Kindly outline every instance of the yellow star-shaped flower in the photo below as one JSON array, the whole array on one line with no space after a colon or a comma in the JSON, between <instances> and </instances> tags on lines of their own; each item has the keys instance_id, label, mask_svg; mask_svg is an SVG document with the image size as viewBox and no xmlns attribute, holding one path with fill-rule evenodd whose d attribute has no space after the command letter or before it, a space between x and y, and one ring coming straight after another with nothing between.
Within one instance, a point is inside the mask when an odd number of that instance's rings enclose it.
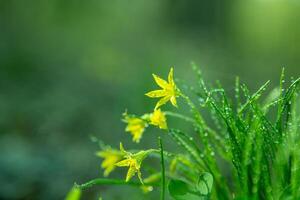
<instances>
[{"instance_id":1,"label":"yellow star-shaped flower","mask_svg":"<svg viewBox=\"0 0 300 200\"><path fill-rule=\"evenodd\" d=\"M142 162L150 152L151 152L154 150L140 151L137 153L133 154L124 150L122 143L120 143L120 149L125 155L125 159L115 164L116 166L121 167L129 167L126 177L126 182L128 182L137 172L138 176L138 177L141 183L143 183L140 168L141 170L141 166Z\"/></svg>"},{"instance_id":2,"label":"yellow star-shaped flower","mask_svg":"<svg viewBox=\"0 0 300 200\"><path fill-rule=\"evenodd\" d=\"M159 109L156 110L154 110L154 111L150 116L150 124L155 125L153 126L157 126L161 129L167 129L167 123L165 115L166 114Z\"/></svg>"},{"instance_id":3,"label":"yellow star-shaped flower","mask_svg":"<svg viewBox=\"0 0 300 200\"><path fill-rule=\"evenodd\" d=\"M158 76L154 74L153 75L155 82L163 89L157 90L156 90L146 93L147 96L153 98L161 98L157 103L155 107L155 110L170 100L173 106L177 107L177 103L176 99L180 94L179 90L176 86L173 77L173 68L171 68L169 73L168 76L168 82L164 80Z\"/></svg>"},{"instance_id":4,"label":"yellow star-shaped flower","mask_svg":"<svg viewBox=\"0 0 300 200\"><path fill-rule=\"evenodd\" d=\"M140 118L134 117L127 115L127 113L124 113L124 121L128 124L125 129L126 132L130 132L133 137L133 141L137 143L139 143L139 142L142 137L143 133L145 129L148 125L147 122Z\"/></svg>"},{"instance_id":5,"label":"yellow star-shaped flower","mask_svg":"<svg viewBox=\"0 0 300 200\"><path fill-rule=\"evenodd\" d=\"M117 150L108 148L108 149L103 150L96 153L96 155L104 159L101 165L101 167L105 170L104 172L104 176L106 177L116 168L115 164L121 160L123 160L122 159L124 155L123 153Z\"/></svg>"}]
</instances>

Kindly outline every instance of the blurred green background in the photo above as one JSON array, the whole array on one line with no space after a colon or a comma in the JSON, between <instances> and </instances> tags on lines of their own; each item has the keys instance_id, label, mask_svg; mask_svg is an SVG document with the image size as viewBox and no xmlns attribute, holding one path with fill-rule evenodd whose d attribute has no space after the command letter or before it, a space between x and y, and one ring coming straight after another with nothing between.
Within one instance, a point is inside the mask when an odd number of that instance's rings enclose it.
<instances>
[{"instance_id":1,"label":"blurred green background","mask_svg":"<svg viewBox=\"0 0 300 200\"><path fill-rule=\"evenodd\" d=\"M274 87L277 83L281 68L285 66L288 76L300 76L300 2L296 0L250 0L246 1L230 0L195 1L165 0L106 1L96 0L87 1L77 0L72 1L60 0L36 1L0 0L0 7L0 199L62 199L75 181L81 183L93 178L101 177L103 172L100 167L101 160L94 155L98 148L88 137L94 135L116 148L121 140L127 148L155 147L157 133L147 131L140 145L132 144L130 135L124 132L125 125L120 121L122 112L127 108L131 113L141 114L152 110L156 100L145 98L144 93L155 88L151 75L153 72L166 76L171 65L175 67L175 76L184 79L188 82L194 78L189 62L194 61L199 64L207 80L213 82L217 79L221 81L227 90L232 90L235 76L240 76L241 80L254 90L267 80L271 80ZM112 186L114 187L97 187L84 192L84 199L96 199L101 195L105 200L116 199L154 199L156 192L143 196L141 191L133 188ZM126 172L118 170L111 177L124 177Z\"/></svg>"}]
</instances>

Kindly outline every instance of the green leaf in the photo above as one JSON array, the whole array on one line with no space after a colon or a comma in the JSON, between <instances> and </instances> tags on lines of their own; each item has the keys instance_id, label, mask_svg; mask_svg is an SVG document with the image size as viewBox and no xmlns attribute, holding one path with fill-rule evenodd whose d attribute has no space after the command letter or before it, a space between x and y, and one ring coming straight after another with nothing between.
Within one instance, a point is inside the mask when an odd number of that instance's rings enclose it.
<instances>
[{"instance_id":1,"label":"green leaf","mask_svg":"<svg viewBox=\"0 0 300 200\"><path fill-rule=\"evenodd\" d=\"M169 186L168 186L170 194L172 195L170 196L185 195L187 192L188 194L189 189L188 188L188 184L183 181L179 180L172 180L169 182Z\"/></svg>"},{"instance_id":2,"label":"green leaf","mask_svg":"<svg viewBox=\"0 0 300 200\"><path fill-rule=\"evenodd\" d=\"M179 180L170 180L168 187L170 195L171 195L173 199L178 200L201 200L201 197L196 194L194 193L196 193L190 184L187 183L183 181Z\"/></svg>"},{"instance_id":3,"label":"green leaf","mask_svg":"<svg viewBox=\"0 0 300 200\"><path fill-rule=\"evenodd\" d=\"M213 182L213 177L210 173L206 172L204 172L199 178L197 186L196 185L197 191L199 191L201 195L206 195L206 196L210 194L212 190Z\"/></svg>"},{"instance_id":4,"label":"green leaf","mask_svg":"<svg viewBox=\"0 0 300 200\"><path fill-rule=\"evenodd\" d=\"M204 173L200 175L197 184L194 186L181 180L170 180L168 187L170 195L176 200L205 200L209 199L210 194L212 190L213 182L213 177L210 173L206 172L204 172Z\"/></svg>"}]
</instances>

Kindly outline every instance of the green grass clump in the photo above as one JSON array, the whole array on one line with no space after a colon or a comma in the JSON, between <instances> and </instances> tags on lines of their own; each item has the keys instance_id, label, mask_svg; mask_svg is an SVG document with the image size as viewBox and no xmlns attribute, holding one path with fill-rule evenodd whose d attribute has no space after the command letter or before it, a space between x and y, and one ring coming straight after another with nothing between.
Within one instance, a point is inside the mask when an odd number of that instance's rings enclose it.
<instances>
[{"instance_id":1,"label":"green grass clump","mask_svg":"<svg viewBox=\"0 0 300 200\"><path fill-rule=\"evenodd\" d=\"M299 127L300 121L299 108L298 87L300 79L292 80L290 84L285 84L284 69L281 76L279 87L272 90L268 95L264 94L269 84L269 81L252 94L246 86L236 79L234 99L229 98L224 88L218 83L212 87L207 86L199 69L194 64L193 67L197 75L197 87L184 87L186 90L180 90L174 85L175 90L169 90L163 95L172 95L177 98L181 98L191 111L189 116L179 113L181 105L176 112L164 111L163 116L168 118L172 117L190 124L194 131L187 132L171 128L169 123L167 128L161 128L183 149L180 154L167 151L163 148L161 138L159 144L159 148L145 151L131 151L124 156L132 160L141 152L150 152L149 155L161 160L161 168L151 171L148 178L142 180L139 166L135 168L130 165L130 169L135 170L139 174L140 182L128 180L96 179L81 185L77 185L78 188L85 189L93 185L110 184L123 184L141 187L161 187L161 200L170 197L176 200L215 199L221 200L240 199L300 199L300 138ZM133 124L142 131L149 125L155 125L152 120L153 114L146 114L141 117L135 116L129 119L140 119L139 124ZM208 112L211 119L203 118L203 112ZM112 148L101 144L102 151ZM177 102L171 99L175 107ZM167 186L168 193L164 194ZM129 174L131 178L135 174ZM122 160L122 153L119 159Z\"/></svg>"}]
</instances>

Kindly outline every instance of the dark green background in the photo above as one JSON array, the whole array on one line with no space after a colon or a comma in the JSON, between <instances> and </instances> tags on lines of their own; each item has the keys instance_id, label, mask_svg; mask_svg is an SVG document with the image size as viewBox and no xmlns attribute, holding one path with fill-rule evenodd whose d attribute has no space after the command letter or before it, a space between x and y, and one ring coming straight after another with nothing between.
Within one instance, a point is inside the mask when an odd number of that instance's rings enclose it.
<instances>
[{"instance_id":1,"label":"dark green background","mask_svg":"<svg viewBox=\"0 0 300 200\"><path fill-rule=\"evenodd\" d=\"M89 140L91 133L116 148L121 140L126 147L134 148L145 147L155 147L157 134L153 131L146 132L140 146L133 144L128 133L124 133L124 124L120 121L122 112L127 108L129 112L141 114L153 110L155 101L145 97L144 93L156 87L150 75L154 72L166 77L170 66L174 66L176 77L192 82L193 73L189 62L194 61L199 64L207 80L213 82L218 78L229 91L233 90L235 76L239 76L253 90L269 79L276 85L282 67L286 67L287 75L297 77L300 73L300 2L293 0L214 1L144 0L127 1L121 0L106 1L94 0L89 1L77 0L72 1L60 0L36 1L0 0L0 7L0 199L62 199L75 181L81 183L93 178L103 176L100 167L101 160L93 155L98 147ZM105 200L116 199L153 199L156 193L141 197L142 192L132 188L131 187L98 187L84 192L84 199L95 199L101 195ZM118 169L111 177L124 177L126 172ZM172 144L167 145L171 150Z\"/></svg>"}]
</instances>

